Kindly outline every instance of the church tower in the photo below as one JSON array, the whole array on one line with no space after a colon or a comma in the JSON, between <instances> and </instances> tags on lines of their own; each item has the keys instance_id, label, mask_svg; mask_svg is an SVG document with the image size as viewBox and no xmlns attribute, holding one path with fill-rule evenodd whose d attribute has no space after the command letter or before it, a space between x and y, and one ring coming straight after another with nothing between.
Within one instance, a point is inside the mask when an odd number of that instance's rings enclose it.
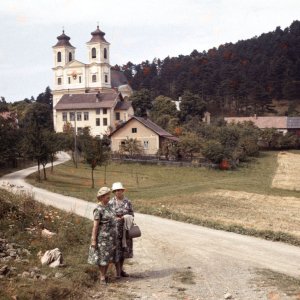
<instances>
[{"instance_id":1,"label":"church tower","mask_svg":"<svg viewBox=\"0 0 300 300\"><path fill-rule=\"evenodd\" d=\"M90 41L87 43L89 67L89 79L88 77L89 85L90 89L96 89L98 88L102 90L111 88L111 82L110 59L109 61L110 56L109 49L110 43L107 42L104 37L105 33L100 30L98 25L97 29L91 33L92 37Z\"/></svg>"}]
</instances>

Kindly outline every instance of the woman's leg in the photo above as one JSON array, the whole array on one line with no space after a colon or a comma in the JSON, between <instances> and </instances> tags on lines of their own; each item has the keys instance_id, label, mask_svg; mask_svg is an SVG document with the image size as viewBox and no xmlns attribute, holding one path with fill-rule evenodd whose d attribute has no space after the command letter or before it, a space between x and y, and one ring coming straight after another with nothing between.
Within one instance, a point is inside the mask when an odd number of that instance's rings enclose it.
<instances>
[{"instance_id":1,"label":"woman's leg","mask_svg":"<svg viewBox=\"0 0 300 300\"><path fill-rule=\"evenodd\" d=\"M100 276L100 281L105 281L106 274L107 272L108 266L99 266Z\"/></svg>"},{"instance_id":2,"label":"woman's leg","mask_svg":"<svg viewBox=\"0 0 300 300\"><path fill-rule=\"evenodd\" d=\"M115 263L116 272L116 276L118 279L121 275L121 269L122 271L120 262L121 261Z\"/></svg>"}]
</instances>

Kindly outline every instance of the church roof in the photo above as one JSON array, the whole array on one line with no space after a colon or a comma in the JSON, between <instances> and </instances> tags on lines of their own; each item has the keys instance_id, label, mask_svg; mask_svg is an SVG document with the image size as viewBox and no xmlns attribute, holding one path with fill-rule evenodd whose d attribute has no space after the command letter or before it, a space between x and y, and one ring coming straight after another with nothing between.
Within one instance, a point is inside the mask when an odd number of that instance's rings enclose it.
<instances>
[{"instance_id":1,"label":"church roof","mask_svg":"<svg viewBox=\"0 0 300 300\"><path fill-rule=\"evenodd\" d=\"M123 72L111 69L111 84L112 88L118 87L122 85L127 85L129 84L127 79Z\"/></svg>"},{"instance_id":2,"label":"church roof","mask_svg":"<svg viewBox=\"0 0 300 300\"><path fill-rule=\"evenodd\" d=\"M95 31L91 32L92 37L90 41L87 43L100 42L104 42L108 43L107 42L104 37L105 33L100 30L98 25L97 28Z\"/></svg>"},{"instance_id":3,"label":"church roof","mask_svg":"<svg viewBox=\"0 0 300 300\"><path fill-rule=\"evenodd\" d=\"M115 105L117 100L121 97L119 93L111 92L113 93L100 93L72 94L64 94L55 107L56 110L79 109L83 109L106 108L111 108Z\"/></svg>"},{"instance_id":4,"label":"church roof","mask_svg":"<svg viewBox=\"0 0 300 300\"><path fill-rule=\"evenodd\" d=\"M74 48L76 48L72 46L69 41L70 41L70 37L65 34L63 29L63 31L61 35L57 37L58 41L53 47L66 46L70 47Z\"/></svg>"}]
</instances>

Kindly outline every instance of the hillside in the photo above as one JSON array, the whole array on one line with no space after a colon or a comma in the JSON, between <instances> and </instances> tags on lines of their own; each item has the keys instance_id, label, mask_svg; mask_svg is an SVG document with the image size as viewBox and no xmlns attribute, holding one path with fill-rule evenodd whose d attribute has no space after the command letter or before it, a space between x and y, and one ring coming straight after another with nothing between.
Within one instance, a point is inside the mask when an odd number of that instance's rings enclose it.
<instances>
[{"instance_id":1,"label":"hillside","mask_svg":"<svg viewBox=\"0 0 300 300\"><path fill-rule=\"evenodd\" d=\"M138 64L128 63L122 66L115 66L115 68L123 70L134 90L149 89L155 97L159 95L165 95L177 100L186 90L199 95L206 103L208 109L218 114L245 115L256 113L263 114L268 112L282 114L297 114L297 107L300 101L300 21L294 21L290 26L284 29L277 27L274 31L262 34L247 40L241 40L234 44L228 43L206 51L199 52L195 50L189 55L180 55L176 57L167 57L162 60L155 58L152 62L144 61ZM281 106L274 104L274 100L287 100L284 110L276 108Z\"/></svg>"}]
</instances>

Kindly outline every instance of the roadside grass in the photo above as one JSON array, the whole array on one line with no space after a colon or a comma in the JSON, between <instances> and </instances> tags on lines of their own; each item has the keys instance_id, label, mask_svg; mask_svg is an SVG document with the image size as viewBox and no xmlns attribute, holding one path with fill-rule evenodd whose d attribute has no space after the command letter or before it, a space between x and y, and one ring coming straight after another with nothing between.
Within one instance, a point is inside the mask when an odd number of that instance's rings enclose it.
<instances>
[{"instance_id":1,"label":"roadside grass","mask_svg":"<svg viewBox=\"0 0 300 300\"><path fill-rule=\"evenodd\" d=\"M132 201L136 211L213 228L280 241L300 246L300 221L298 217L300 213L300 192L277 189L271 188L271 183L277 167L277 152L262 152L260 157L242 165L238 170L224 171L202 168L147 165L132 163L112 163L107 168L106 184L104 184L104 167L98 167L95 172L95 188L91 189L91 172L87 165L80 164L77 170L70 161L55 167L53 175L48 170L48 181L36 182L34 173L27 179L31 184L62 194L72 196L90 201L95 201L95 196L99 187L105 185L109 186L116 181L122 181L127 190L126 194Z\"/></svg>"},{"instance_id":2,"label":"roadside grass","mask_svg":"<svg viewBox=\"0 0 300 300\"><path fill-rule=\"evenodd\" d=\"M195 279L195 275L191 269L191 267L189 267L183 270L179 271L177 271L173 276L173 280L174 280L183 284L191 285L196 284Z\"/></svg>"},{"instance_id":3,"label":"roadside grass","mask_svg":"<svg viewBox=\"0 0 300 300\"><path fill-rule=\"evenodd\" d=\"M269 287L270 288L274 288L288 296L294 299L300 299L300 279L280 273L267 269L259 269L255 270L257 277L253 281L258 287L263 288ZM279 295L275 292L270 292L268 299L276 299L280 299ZM273 298L272 297L273 294Z\"/></svg>"},{"instance_id":4,"label":"roadside grass","mask_svg":"<svg viewBox=\"0 0 300 300\"><path fill-rule=\"evenodd\" d=\"M4 190L0 189L0 238L7 240L8 243L16 243L20 249L26 249L31 252L25 255L20 253L20 262L14 259L4 260L1 255L0 264L0 268L6 265L12 270L17 268L0 278L0 299L51 299L55 300L66 299L88 299L87 295L93 295L97 294L100 298L120 299L120 293L126 296L126 291L121 284L112 283L109 289L104 289L98 286L98 270L96 266L91 266L86 263L92 225L91 221L77 216L71 213L67 213L51 207L47 207L35 201L29 195L14 195ZM63 255L65 266L63 267L54 269L47 266L42 266L37 255L39 251L44 252L55 248L59 248ZM34 267L38 267L42 275L46 275L48 279L26 277L19 276L25 271L27 272ZM41 228L45 228L57 234L50 239L41 236ZM63 274L62 278L55 278L56 271Z\"/></svg>"}]
</instances>

